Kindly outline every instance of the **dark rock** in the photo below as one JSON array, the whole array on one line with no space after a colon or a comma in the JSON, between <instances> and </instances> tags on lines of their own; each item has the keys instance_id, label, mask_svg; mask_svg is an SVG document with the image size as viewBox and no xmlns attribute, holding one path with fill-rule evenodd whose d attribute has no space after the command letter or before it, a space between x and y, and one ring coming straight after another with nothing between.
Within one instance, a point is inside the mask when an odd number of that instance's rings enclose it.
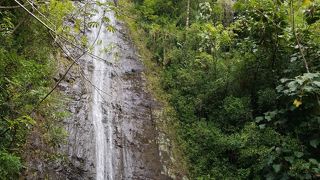
<instances>
[{"instance_id":1,"label":"dark rock","mask_svg":"<svg viewBox=\"0 0 320 180\"><path fill-rule=\"evenodd\" d=\"M62 91L66 91L68 88L68 84L65 82L60 82L58 86L58 88Z\"/></svg>"}]
</instances>

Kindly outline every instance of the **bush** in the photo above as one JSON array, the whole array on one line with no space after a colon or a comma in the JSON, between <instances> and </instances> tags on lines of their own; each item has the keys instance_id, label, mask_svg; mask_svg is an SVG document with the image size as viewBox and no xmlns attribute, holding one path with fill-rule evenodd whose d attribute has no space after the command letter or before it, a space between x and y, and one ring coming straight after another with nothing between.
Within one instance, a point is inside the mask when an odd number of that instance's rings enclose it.
<instances>
[{"instance_id":1,"label":"bush","mask_svg":"<svg viewBox=\"0 0 320 180\"><path fill-rule=\"evenodd\" d=\"M14 155L4 151L0 151L0 179L4 180L11 179L17 179L20 171L22 167L23 167L21 163L20 158Z\"/></svg>"}]
</instances>

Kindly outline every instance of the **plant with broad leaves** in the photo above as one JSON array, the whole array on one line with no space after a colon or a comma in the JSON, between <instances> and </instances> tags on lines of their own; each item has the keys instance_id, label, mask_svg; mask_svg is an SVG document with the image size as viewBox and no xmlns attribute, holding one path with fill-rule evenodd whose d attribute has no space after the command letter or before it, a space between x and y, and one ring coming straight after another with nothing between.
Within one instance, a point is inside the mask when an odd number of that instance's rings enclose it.
<instances>
[{"instance_id":1,"label":"plant with broad leaves","mask_svg":"<svg viewBox=\"0 0 320 180\"><path fill-rule=\"evenodd\" d=\"M320 104L318 96L320 95L320 73L305 73L302 75L298 76L293 79L289 79L285 78L281 79L280 82L283 83L276 88L278 92L286 96L293 97L295 98L293 102L293 105L298 108L303 103L302 99L305 97L310 97L315 98L315 99L319 106Z\"/></svg>"}]
</instances>

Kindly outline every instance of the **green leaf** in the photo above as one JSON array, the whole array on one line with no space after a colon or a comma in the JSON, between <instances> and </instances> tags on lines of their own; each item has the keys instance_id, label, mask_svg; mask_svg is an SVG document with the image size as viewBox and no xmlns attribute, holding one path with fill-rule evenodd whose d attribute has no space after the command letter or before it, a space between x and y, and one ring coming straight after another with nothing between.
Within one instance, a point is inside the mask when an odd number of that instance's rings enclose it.
<instances>
[{"instance_id":1,"label":"green leaf","mask_svg":"<svg viewBox=\"0 0 320 180\"><path fill-rule=\"evenodd\" d=\"M316 139L312 140L309 142L312 147L317 148L320 142L320 140L319 139Z\"/></svg>"},{"instance_id":2,"label":"green leaf","mask_svg":"<svg viewBox=\"0 0 320 180\"><path fill-rule=\"evenodd\" d=\"M110 22L110 19L107 17L103 17L102 20L103 22L108 23Z\"/></svg>"},{"instance_id":3,"label":"green leaf","mask_svg":"<svg viewBox=\"0 0 320 180\"><path fill-rule=\"evenodd\" d=\"M294 160L294 157L292 156L286 156L288 157L284 157L284 159L292 164Z\"/></svg>"},{"instance_id":4,"label":"green leaf","mask_svg":"<svg viewBox=\"0 0 320 180\"><path fill-rule=\"evenodd\" d=\"M255 118L255 121L258 123L264 120L265 119L261 116L259 116Z\"/></svg>"},{"instance_id":5,"label":"green leaf","mask_svg":"<svg viewBox=\"0 0 320 180\"><path fill-rule=\"evenodd\" d=\"M266 125L267 124L260 124L259 127L260 129L264 129Z\"/></svg>"},{"instance_id":6,"label":"green leaf","mask_svg":"<svg viewBox=\"0 0 320 180\"><path fill-rule=\"evenodd\" d=\"M310 163L317 165L318 163L319 162L315 159L311 158L309 160Z\"/></svg>"},{"instance_id":7,"label":"green leaf","mask_svg":"<svg viewBox=\"0 0 320 180\"><path fill-rule=\"evenodd\" d=\"M298 87L296 81L292 81L287 84L287 85L291 92L294 91L296 91Z\"/></svg>"},{"instance_id":8,"label":"green leaf","mask_svg":"<svg viewBox=\"0 0 320 180\"><path fill-rule=\"evenodd\" d=\"M271 166L273 167L273 168L276 173L278 173L281 169L281 164L275 164Z\"/></svg>"},{"instance_id":9,"label":"green leaf","mask_svg":"<svg viewBox=\"0 0 320 180\"><path fill-rule=\"evenodd\" d=\"M99 23L97 22L93 21L88 23L88 27L93 28L97 28L99 25Z\"/></svg>"},{"instance_id":10,"label":"green leaf","mask_svg":"<svg viewBox=\"0 0 320 180\"><path fill-rule=\"evenodd\" d=\"M276 87L277 92L280 92L284 90L284 86L282 85L280 85Z\"/></svg>"},{"instance_id":11,"label":"green leaf","mask_svg":"<svg viewBox=\"0 0 320 180\"><path fill-rule=\"evenodd\" d=\"M109 25L107 26L106 27L107 31L114 33L116 30L114 26Z\"/></svg>"},{"instance_id":12,"label":"green leaf","mask_svg":"<svg viewBox=\"0 0 320 180\"><path fill-rule=\"evenodd\" d=\"M293 62L297 60L297 57L293 56L295 57L291 57L290 62Z\"/></svg>"},{"instance_id":13,"label":"green leaf","mask_svg":"<svg viewBox=\"0 0 320 180\"><path fill-rule=\"evenodd\" d=\"M265 118L268 122L272 120L271 116L265 116Z\"/></svg>"},{"instance_id":14,"label":"green leaf","mask_svg":"<svg viewBox=\"0 0 320 180\"><path fill-rule=\"evenodd\" d=\"M294 151L294 155L299 158L301 158L304 154L301 152L296 151L295 153Z\"/></svg>"},{"instance_id":15,"label":"green leaf","mask_svg":"<svg viewBox=\"0 0 320 180\"><path fill-rule=\"evenodd\" d=\"M271 165L275 159L276 158L272 155L270 156L269 157L267 163L269 165Z\"/></svg>"},{"instance_id":16,"label":"green leaf","mask_svg":"<svg viewBox=\"0 0 320 180\"><path fill-rule=\"evenodd\" d=\"M319 87L320 87L320 82L318 81L313 81L313 85L314 84Z\"/></svg>"},{"instance_id":17,"label":"green leaf","mask_svg":"<svg viewBox=\"0 0 320 180\"><path fill-rule=\"evenodd\" d=\"M291 79L285 78L280 79L280 82L283 83L284 83L290 80Z\"/></svg>"}]
</instances>

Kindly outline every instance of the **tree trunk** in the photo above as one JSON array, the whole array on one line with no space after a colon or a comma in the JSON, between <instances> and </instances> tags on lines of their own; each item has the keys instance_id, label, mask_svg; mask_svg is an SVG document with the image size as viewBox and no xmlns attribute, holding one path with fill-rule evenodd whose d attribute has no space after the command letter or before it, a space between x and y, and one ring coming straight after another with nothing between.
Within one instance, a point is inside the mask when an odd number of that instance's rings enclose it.
<instances>
[{"instance_id":1,"label":"tree trunk","mask_svg":"<svg viewBox=\"0 0 320 180\"><path fill-rule=\"evenodd\" d=\"M189 22L190 12L190 0L187 0L187 11L186 24L186 28L190 27L189 26Z\"/></svg>"}]
</instances>

